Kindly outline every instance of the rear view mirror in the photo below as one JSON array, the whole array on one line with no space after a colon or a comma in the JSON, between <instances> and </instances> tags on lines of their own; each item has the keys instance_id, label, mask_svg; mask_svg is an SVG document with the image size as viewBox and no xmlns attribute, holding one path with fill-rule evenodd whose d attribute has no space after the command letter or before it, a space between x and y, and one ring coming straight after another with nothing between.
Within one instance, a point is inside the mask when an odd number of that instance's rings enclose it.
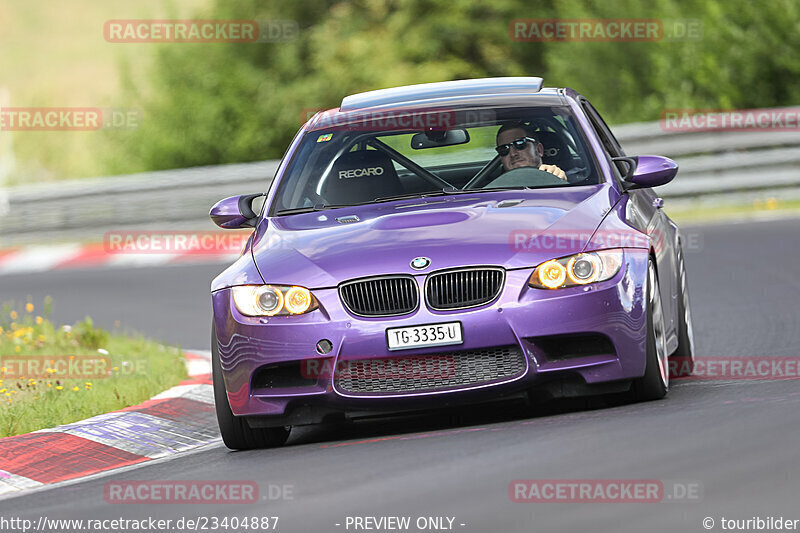
<instances>
[{"instance_id":1,"label":"rear view mirror","mask_svg":"<svg viewBox=\"0 0 800 533\"><path fill-rule=\"evenodd\" d=\"M458 130L430 130L422 133L418 133L413 136L411 140L411 148L416 149L422 149L435 147L450 146L468 143L470 139L468 132L463 128Z\"/></svg>"}]
</instances>

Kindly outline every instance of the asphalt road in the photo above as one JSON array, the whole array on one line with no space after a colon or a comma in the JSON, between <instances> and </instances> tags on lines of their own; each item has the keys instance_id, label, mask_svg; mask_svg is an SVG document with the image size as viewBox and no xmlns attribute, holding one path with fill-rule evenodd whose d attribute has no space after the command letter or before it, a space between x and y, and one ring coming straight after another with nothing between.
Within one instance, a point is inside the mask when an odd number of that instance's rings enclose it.
<instances>
[{"instance_id":1,"label":"asphalt road","mask_svg":"<svg viewBox=\"0 0 800 533\"><path fill-rule=\"evenodd\" d=\"M510 410L474 411L461 417L433 416L293 433L289 445L279 449L232 453L220 444L185 456L0 502L0 516L64 518L149 518L279 516L279 532L387 531L347 528L347 516L410 516L413 532L418 517L454 517L452 530L467 532L704 532L703 519L714 518L713 532L723 530L721 520L778 517L800 519L800 388L797 381L765 381L715 381L675 383L666 400L588 410L566 406L531 413ZM800 281L798 220L685 228L694 234L696 246L686 252L699 357L796 356L800 334ZM54 296L56 320L73 321L89 313L105 326L119 320L128 327L188 347L202 348L208 346L209 280L221 267L193 267L119 271L67 272L0 278L0 299ZM267 498L253 505L112 505L104 502L103 487L108 480L254 480ZM509 498L509 482L518 479L660 479L666 488L664 502L651 503L514 503ZM268 499L270 485L292 486L291 499ZM693 494L680 499L684 488Z\"/></svg>"}]
</instances>

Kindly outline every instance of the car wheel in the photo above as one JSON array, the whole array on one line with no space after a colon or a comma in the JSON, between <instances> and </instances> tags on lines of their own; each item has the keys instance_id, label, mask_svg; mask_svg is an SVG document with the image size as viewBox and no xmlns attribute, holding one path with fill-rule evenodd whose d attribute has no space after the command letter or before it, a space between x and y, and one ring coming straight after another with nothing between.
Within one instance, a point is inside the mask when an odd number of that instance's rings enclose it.
<instances>
[{"instance_id":1,"label":"car wheel","mask_svg":"<svg viewBox=\"0 0 800 533\"><path fill-rule=\"evenodd\" d=\"M673 365L675 369L673 376L686 376L691 375L694 369L695 344L694 342L693 325L689 297L688 284L683 252L679 244L678 251L678 286L679 290L678 309L678 346L673 355Z\"/></svg>"},{"instance_id":2,"label":"car wheel","mask_svg":"<svg viewBox=\"0 0 800 533\"><path fill-rule=\"evenodd\" d=\"M663 398L667 392L669 384L669 375L668 356L666 344L666 334L660 290L653 260L648 260L647 286L646 368L644 376L634 381L633 388L634 398L638 401L645 401Z\"/></svg>"},{"instance_id":3,"label":"car wheel","mask_svg":"<svg viewBox=\"0 0 800 533\"><path fill-rule=\"evenodd\" d=\"M223 441L228 448L238 450L273 447L282 445L288 438L290 431L289 427L267 428L251 428L244 417L238 417L233 414L229 404L222 374L222 370L218 350L218 346L215 327L212 326L211 344L212 350L212 373L214 397L218 424Z\"/></svg>"}]
</instances>

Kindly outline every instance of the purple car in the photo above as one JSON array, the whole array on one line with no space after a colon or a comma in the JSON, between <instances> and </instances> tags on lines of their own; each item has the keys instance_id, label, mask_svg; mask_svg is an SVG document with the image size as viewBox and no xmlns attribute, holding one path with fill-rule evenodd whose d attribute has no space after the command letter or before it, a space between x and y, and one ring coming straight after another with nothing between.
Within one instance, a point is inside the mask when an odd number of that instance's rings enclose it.
<instances>
[{"instance_id":1,"label":"purple car","mask_svg":"<svg viewBox=\"0 0 800 533\"><path fill-rule=\"evenodd\" d=\"M662 398L669 388L670 356L682 357L684 375L693 365L692 324L680 234L652 188L672 180L679 169L672 160L657 156L628 157L598 113L585 98L568 88L543 88L539 77L464 80L393 88L347 96L336 109L316 114L295 136L267 193L230 197L213 206L210 216L222 228L255 228L242 256L212 282L213 321L212 334L213 378L219 429L228 448L243 449L284 444L292 426L510 399L533 399L623 393L638 401Z\"/></svg>"}]
</instances>

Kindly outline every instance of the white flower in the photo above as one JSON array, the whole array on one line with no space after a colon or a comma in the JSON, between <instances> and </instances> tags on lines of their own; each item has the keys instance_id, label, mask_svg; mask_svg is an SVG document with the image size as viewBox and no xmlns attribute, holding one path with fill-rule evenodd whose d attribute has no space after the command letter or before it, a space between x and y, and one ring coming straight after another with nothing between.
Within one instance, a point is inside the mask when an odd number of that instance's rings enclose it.
<instances>
[{"instance_id":1,"label":"white flower","mask_svg":"<svg viewBox=\"0 0 800 533\"><path fill-rule=\"evenodd\" d=\"M106 350L101 348L97 350L97 352L103 355L109 355L109 352Z\"/></svg>"}]
</instances>

